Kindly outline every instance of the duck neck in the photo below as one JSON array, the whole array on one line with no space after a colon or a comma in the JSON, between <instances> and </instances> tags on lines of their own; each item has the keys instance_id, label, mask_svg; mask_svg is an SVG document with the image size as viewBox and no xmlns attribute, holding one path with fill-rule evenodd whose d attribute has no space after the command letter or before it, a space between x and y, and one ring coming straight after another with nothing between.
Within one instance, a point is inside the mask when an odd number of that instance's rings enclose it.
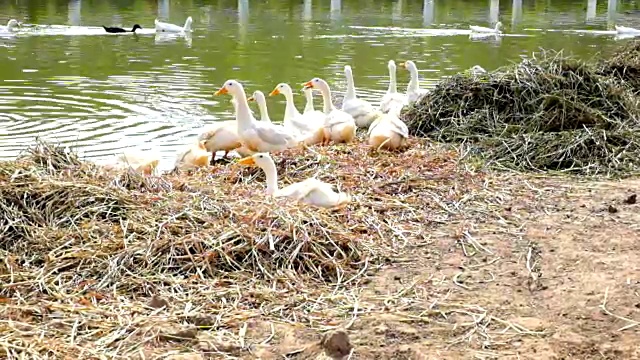
<instances>
[{"instance_id":1,"label":"duck neck","mask_svg":"<svg viewBox=\"0 0 640 360\"><path fill-rule=\"evenodd\" d=\"M328 86L322 86L320 89L323 99L323 111L325 114L329 114L334 108L333 104L331 101L331 92Z\"/></svg>"},{"instance_id":2,"label":"duck neck","mask_svg":"<svg viewBox=\"0 0 640 360\"><path fill-rule=\"evenodd\" d=\"M408 85L408 90L409 92L413 92L417 91L419 87L418 76L418 72L416 68L414 67L410 67L409 72L410 70L410 81Z\"/></svg>"},{"instance_id":3,"label":"duck neck","mask_svg":"<svg viewBox=\"0 0 640 360\"><path fill-rule=\"evenodd\" d=\"M313 111L315 110L313 102L313 96L311 92L309 91L305 91L306 103L304 111L307 112Z\"/></svg>"},{"instance_id":4,"label":"duck neck","mask_svg":"<svg viewBox=\"0 0 640 360\"><path fill-rule=\"evenodd\" d=\"M389 82L388 93L397 93L396 71L395 69L396 68L390 67L389 70L390 81Z\"/></svg>"},{"instance_id":5,"label":"duck neck","mask_svg":"<svg viewBox=\"0 0 640 360\"><path fill-rule=\"evenodd\" d=\"M347 84L347 90L345 96L345 100L351 100L356 98L356 94L353 77L351 71L347 70L345 72Z\"/></svg>"},{"instance_id":6,"label":"duck neck","mask_svg":"<svg viewBox=\"0 0 640 360\"><path fill-rule=\"evenodd\" d=\"M265 173L266 179L266 191L267 195L273 195L278 189L278 185L277 183L278 179L276 167L272 160L268 162L263 169Z\"/></svg>"},{"instance_id":7,"label":"duck neck","mask_svg":"<svg viewBox=\"0 0 640 360\"><path fill-rule=\"evenodd\" d=\"M260 111L261 121L263 121L271 123L271 120L269 116L267 107L266 102L267 101L263 99L259 101L258 102L258 106Z\"/></svg>"},{"instance_id":8,"label":"duck neck","mask_svg":"<svg viewBox=\"0 0 640 360\"><path fill-rule=\"evenodd\" d=\"M236 119L239 126L245 127L250 126L250 118L251 114L249 106L247 100L246 96L243 90L236 95Z\"/></svg>"},{"instance_id":9,"label":"duck neck","mask_svg":"<svg viewBox=\"0 0 640 360\"><path fill-rule=\"evenodd\" d=\"M293 99L293 95L291 91L286 91L284 94L286 101L285 110L285 114L287 118L292 119L296 117L299 113L295 106L294 100Z\"/></svg>"}]
</instances>

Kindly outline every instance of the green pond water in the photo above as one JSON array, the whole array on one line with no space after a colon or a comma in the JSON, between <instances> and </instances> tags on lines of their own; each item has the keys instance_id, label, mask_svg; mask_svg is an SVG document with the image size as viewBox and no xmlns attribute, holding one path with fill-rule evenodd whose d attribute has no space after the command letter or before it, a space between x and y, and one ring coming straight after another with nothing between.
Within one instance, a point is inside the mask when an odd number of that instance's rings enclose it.
<instances>
[{"instance_id":1,"label":"green pond water","mask_svg":"<svg viewBox=\"0 0 640 360\"><path fill-rule=\"evenodd\" d=\"M17 33L0 33L0 159L12 159L38 136L75 147L82 155L95 160L104 159L125 148L153 149L162 153L164 169L172 166L176 151L188 144L211 122L233 118L229 96L212 96L227 78L242 81L248 94L258 89L268 94L278 82L288 82L298 91L302 82L317 76L326 79L339 97L345 89L343 65L351 64L359 95L377 104L388 85L387 61L413 59L419 67L422 87L432 87L441 78L477 65L489 70L517 61L540 48L559 49L583 58L606 53L630 39L615 35L614 24L640 28L640 18L635 1L564 1L358 0L164 1L15 0L0 3L0 26L13 17L26 25ZM189 15L193 18L193 35L188 37L155 34L154 18L181 25ZM498 20L504 24L505 36L476 38L469 35L469 25L492 26ZM271 118L276 122L283 117L284 97L267 97ZM144 28L140 34L110 35L98 26L119 26L129 29L136 23ZM409 75L398 68L399 89L405 90ZM296 93L296 103L301 110L304 105L304 95ZM321 97L316 97L316 108L321 106Z\"/></svg>"}]
</instances>

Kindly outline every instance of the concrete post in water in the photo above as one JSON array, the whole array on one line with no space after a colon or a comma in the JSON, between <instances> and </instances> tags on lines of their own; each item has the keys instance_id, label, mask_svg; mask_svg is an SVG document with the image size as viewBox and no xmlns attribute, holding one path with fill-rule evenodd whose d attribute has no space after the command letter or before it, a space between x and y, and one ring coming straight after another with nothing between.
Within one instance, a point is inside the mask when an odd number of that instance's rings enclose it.
<instances>
[{"instance_id":1,"label":"concrete post in water","mask_svg":"<svg viewBox=\"0 0 640 360\"><path fill-rule=\"evenodd\" d=\"M490 3L489 22L491 26L489 27L493 27L499 20L499 0L491 0Z\"/></svg>"},{"instance_id":2,"label":"concrete post in water","mask_svg":"<svg viewBox=\"0 0 640 360\"><path fill-rule=\"evenodd\" d=\"M512 7L512 26L514 27L521 22L522 18L522 0L513 0Z\"/></svg>"},{"instance_id":3,"label":"concrete post in water","mask_svg":"<svg viewBox=\"0 0 640 360\"><path fill-rule=\"evenodd\" d=\"M70 0L68 4L68 24L71 25L76 26L80 26L81 24L81 0Z\"/></svg>"},{"instance_id":4,"label":"concrete post in water","mask_svg":"<svg viewBox=\"0 0 640 360\"><path fill-rule=\"evenodd\" d=\"M158 11L157 9L158 14L158 18L163 21L169 21L170 7L170 1L168 0L158 0Z\"/></svg>"},{"instance_id":5,"label":"concrete post in water","mask_svg":"<svg viewBox=\"0 0 640 360\"><path fill-rule=\"evenodd\" d=\"M331 0L330 7L330 16L331 20L337 20L340 18L341 12L341 0Z\"/></svg>"},{"instance_id":6,"label":"concrete post in water","mask_svg":"<svg viewBox=\"0 0 640 360\"><path fill-rule=\"evenodd\" d=\"M596 15L597 5L597 0L588 0L586 15L586 20L589 21L595 18L597 14Z\"/></svg>"},{"instance_id":7,"label":"concrete post in water","mask_svg":"<svg viewBox=\"0 0 640 360\"><path fill-rule=\"evenodd\" d=\"M607 24L608 28L612 28L614 26L616 18L617 2L617 0L608 0L607 17Z\"/></svg>"},{"instance_id":8,"label":"concrete post in water","mask_svg":"<svg viewBox=\"0 0 640 360\"><path fill-rule=\"evenodd\" d=\"M401 20L402 18L402 14L403 0L398 0L396 3L392 4L392 20L396 21L397 20Z\"/></svg>"},{"instance_id":9,"label":"concrete post in water","mask_svg":"<svg viewBox=\"0 0 640 360\"><path fill-rule=\"evenodd\" d=\"M433 24L434 18L435 0L424 0L423 7L423 26L427 27Z\"/></svg>"}]
</instances>

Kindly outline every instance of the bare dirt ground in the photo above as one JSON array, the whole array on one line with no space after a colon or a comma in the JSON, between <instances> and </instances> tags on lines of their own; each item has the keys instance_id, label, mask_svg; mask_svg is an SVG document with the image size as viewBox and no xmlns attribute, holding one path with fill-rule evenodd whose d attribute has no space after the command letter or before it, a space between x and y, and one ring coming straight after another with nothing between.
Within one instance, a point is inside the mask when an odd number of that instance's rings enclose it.
<instances>
[{"instance_id":1,"label":"bare dirt ground","mask_svg":"<svg viewBox=\"0 0 640 360\"><path fill-rule=\"evenodd\" d=\"M207 237L229 228L234 220L259 212L260 220L283 237L291 225L255 209L265 205L245 194L263 191L257 180L237 183L237 168L215 175L214 180L229 186L223 190L213 188L195 198L211 198L209 206L223 209L218 213L196 212L209 223L178 223L162 240L129 242L129 231L112 230L110 241L125 241L125 245L110 245L103 233L101 242L94 242L91 258L72 247L54 262L60 270L39 272L29 248L11 247L0 268L0 314L0 349L13 359L29 353L31 358L238 359L640 359L640 207L633 196L640 192L640 180L582 181L565 178L476 171L459 162L458 158L421 142L404 154L374 156L358 147L332 149L328 159L306 165L309 155L284 165L294 169L321 169L360 190L352 208L331 213L303 210L288 205L272 211L303 217L327 216L326 224L348 230L336 238L359 231L375 241L388 242L384 261L368 264L351 284L345 277L339 282L348 285L309 283L303 274L284 271L272 282L220 269L212 278L205 271L213 265L206 256L184 255L179 250L189 244L212 246ZM168 207L198 206L186 202L192 195L185 193L174 202L144 209L173 213ZM56 254L70 236L45 231L54 242L48 254ZM75 248L86 245L92 227L74 229ZM77 283L77 273L108 285L90 292L86 281ZM345 329L350 344L328 336L337 329ZM151 234L159 237L167 222L160 216L159 231L153 223ZM240 195L248 197L245 204L222 205ZM265 233L264 228L246 228L248 236ZM145 201L166 195L132 194ZM317 225L307 225L317 238L323 232ZM190 277L174 270L179 264ZM242 214L231 212L242 205ZM106 222L101 229L114 228Z\"/></svg>"}]
</instances>

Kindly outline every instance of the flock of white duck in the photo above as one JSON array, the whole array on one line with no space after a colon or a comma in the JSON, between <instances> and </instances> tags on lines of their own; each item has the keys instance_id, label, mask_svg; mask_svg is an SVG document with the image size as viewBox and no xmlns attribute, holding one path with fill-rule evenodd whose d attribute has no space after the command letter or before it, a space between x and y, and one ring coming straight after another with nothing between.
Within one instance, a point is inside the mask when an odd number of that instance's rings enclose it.
<instances>
[{"instance_id":1,"label":"flock of white duck","mask_svg":"<svg viewBox=\"0 0 640 360\"><path fill-rule=\"evenodd\" d=\"M181 26L161 21L156 18L154 21L155 32L159 32L176 33L187 34L192 32L192 27L193 19L189 16L185 21L184 26ZM16 19L10 19L6 26L0 26L0 33L13 33L19 30L24 25ZM135 33L135 29L143 29L140 25L136 24L130 31L119 27L109 27L101 26L109 33L125 33L130 32Z\"/></svg>"},{"instance_id":2,"label":"flock of white duck","mask_svg":"<svg viewBox=\"0 0 640 360\"><path fill-rule=\"evenodd\" d=\"M306 98L306 106L301 113L294 104L294 91L288 83L278 83L268 96L284 95L286 102L282 124L273 123L268 112L265 94L257 89L248 98L241 83L236 80L227 80L215 95L230 94L235 114L235 120L215 122L194 140L193 144L178 154L175 164L176 169L185 170L208 166L213 163L216 152L224 152L223 158L227 158L229 152L234 151L244 157L237 162L244 165L260 167L266 174L266 194L276 197L287 197L303 203L326 208L340 207L350 202L351 197L348 193L334 191L332 186L315 178L310 178L283 188L278 188L278 176L274 162L269 154L291 148L334 143L349 143L356 140L356 128L367 129L368 144L374 149L399 150L405 148L409 134L407 126L399 117L403 107L425 95L428 91L419 87L418 70L414 62L410 60L399 64L411 74L406 93L397 92L396 63L392 60L388 61L389 85L378 106L357 97L351 66L344 66L347 87L340 109L333 105L331 88L325 79L316 77L304 83L302 89ZM159 162L159 158L149 158L148 154L123 154L119 156L120 163L150 175ZM323 103L322 110L315 110L313 96L314 89L322 95ZM260 120L255 118L248 102L254 102L258 105Z\"/></svg>"}]
</instances>

